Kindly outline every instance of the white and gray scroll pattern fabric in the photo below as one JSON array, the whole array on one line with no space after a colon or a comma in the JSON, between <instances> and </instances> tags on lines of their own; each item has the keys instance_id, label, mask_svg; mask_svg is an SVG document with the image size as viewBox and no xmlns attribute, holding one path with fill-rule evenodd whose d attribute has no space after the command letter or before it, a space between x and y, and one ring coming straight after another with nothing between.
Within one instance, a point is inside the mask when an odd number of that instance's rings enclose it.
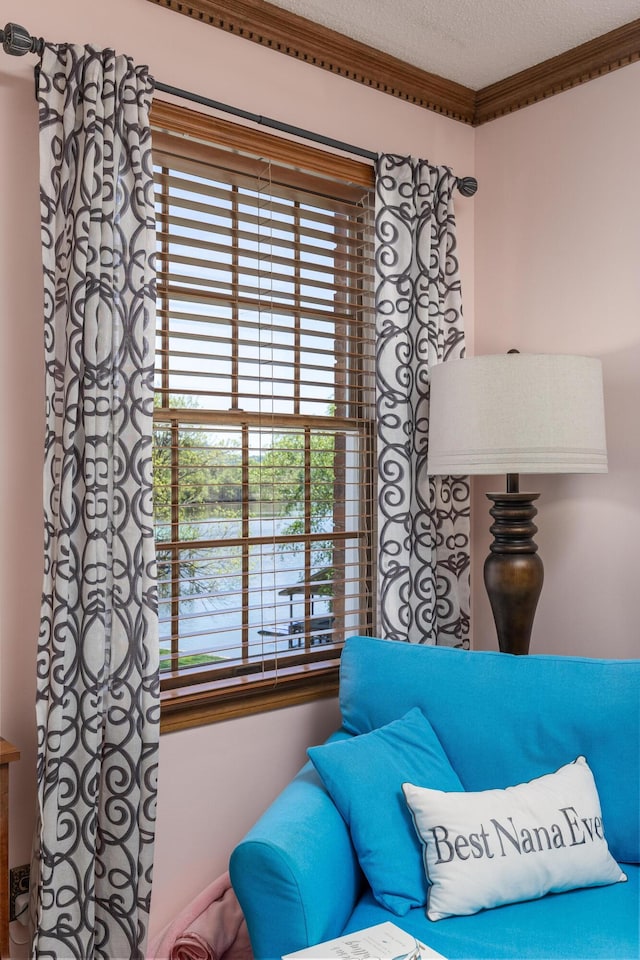
<instances>
[{"instance_id":1,"label":"white and gray scroll pattern fabric","mask_svg":"<svg viewBox=\"0 0 640 960\"><path fill-rule=\"evenodd\" d=\"M434 364L464 356L464 336L455 221L452 198L456 182L451 170L407 157L381 155L376 173L376 391L378 434L378 543L379 628L384 636L405 641L468 647L469 621L469 485L467 477L427 477L430 370Z\"/></svg>"},{"instance_id":2,"label":"white and gray scroll pattern fabric","mask_svg":"<svg viewBox=\"0 0 640 960\"><path fill-rule=\"evenodd\" d=\"M38 815L32 870L33 956L55 958L143 958L150 900L156 802L159 707L156 575L152 512L152 433L155 318L155 228L149 111L154 86L146 67L135 67L129 58L89 47L48 45L43 52L38 84L45 323L46 428L44 481L45 559L42 615L37 659Z\"/></svg>"}]
</instances>

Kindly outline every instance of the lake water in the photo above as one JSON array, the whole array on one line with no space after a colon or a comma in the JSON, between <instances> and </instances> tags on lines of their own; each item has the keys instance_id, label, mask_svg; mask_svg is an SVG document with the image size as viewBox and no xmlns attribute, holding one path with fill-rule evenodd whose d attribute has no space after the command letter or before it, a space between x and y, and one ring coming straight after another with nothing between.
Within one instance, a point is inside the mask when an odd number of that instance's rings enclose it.
<instances>
[{"instance_id":1,"label":"lake water","mask_svg":"<svg viewBox=\"0 0 640 960\"><path fill-rule=\"evenodd\" d=\"M213 551L197 551L197 541L191 563L182 567L183 595L180 604L180 655L207 652L234 659L242 654L242 567L239 549L222 547ZM301 544L287 544L283 549L274 541L252 546L250 553L248 607L250 653L255 656L284 652L298 639L289 633L291 623L304 618L304 595L287 596L279 592L304 581L304 550ZM250 536L275 537L291 522L291 518L264 518L250 522ZM199 523L199 535L205 538L211 537L211 525L214 521L223 538L239 537L241 529L240 521L225 521L225 529L221 532L218 518ZM161 649L169 649L171 630L171 604L168 598L159 604ZM313 600L312 617L330 616L330 601L329 597L315 596ZM330 562L329 555L317 552L312 570L313 574ZM192 585L196 579L199 593L193 594ZM276 631L285 635L275 638L267 634Z\"/></svg>"}]
</instances>

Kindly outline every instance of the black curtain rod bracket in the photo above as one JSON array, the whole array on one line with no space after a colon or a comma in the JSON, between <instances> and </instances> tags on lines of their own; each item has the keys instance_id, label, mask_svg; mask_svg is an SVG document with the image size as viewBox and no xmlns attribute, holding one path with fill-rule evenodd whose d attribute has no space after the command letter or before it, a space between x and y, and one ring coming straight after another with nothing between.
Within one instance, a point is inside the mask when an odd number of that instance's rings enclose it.
<instances>
[{"instance_id":1,"label":"black curtain rod bracket","mask_svg":"<svg viewBox=\"0 0 640 960\"><path fill-rule=\"evenodd\" d=\"M379 155L371 151L266 117L252 113L170 85L156 82L154 89L247 120L304 139L337 149L376 162ZM25 28L15 23L7 23L4 30L0 29L0 39L4 52L12 56L22 56L29 53L36 53L41 56L46 42L42 39L31 36ZM471 197L476 193L478 185L475 177L461 177L456 179L457 188L464 197Z\"/></svg>"}]
</instances>

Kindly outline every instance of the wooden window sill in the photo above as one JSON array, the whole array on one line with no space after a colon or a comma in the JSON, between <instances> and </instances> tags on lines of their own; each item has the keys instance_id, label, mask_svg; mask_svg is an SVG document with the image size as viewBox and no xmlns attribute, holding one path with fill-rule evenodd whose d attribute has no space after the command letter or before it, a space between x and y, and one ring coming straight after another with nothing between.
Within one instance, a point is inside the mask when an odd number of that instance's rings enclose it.
<instances>
[{"instance_id":1,"label":"wooden window sill","mask_svg":"<svg viewBox=\"0 0 640 960\"><path fill-rule=\"evenodd\" d=\"M303 703L318 699L338 696L339 665L334 660L313 663L266 673L258 681L254 675L193 684L161 691L161 734L168 733L224 720L232 719Z\"/></svg>"}]
</instances>

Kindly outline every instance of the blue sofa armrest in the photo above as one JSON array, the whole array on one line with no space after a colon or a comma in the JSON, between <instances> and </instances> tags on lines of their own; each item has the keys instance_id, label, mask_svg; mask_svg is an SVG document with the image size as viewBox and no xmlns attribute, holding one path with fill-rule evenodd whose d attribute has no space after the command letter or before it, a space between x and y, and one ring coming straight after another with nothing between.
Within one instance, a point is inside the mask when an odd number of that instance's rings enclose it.
<instances>
[{"instance_id":1,"label":"blue sofa armrest","mask_svg":"<svg viewBox=\"0 0 640 960\"><path fill-rule=\"evenodd\" d=\"M244 913L256 960L280 960L281 955L340 935L355 906L361 892L363 880L347 827L309 762L283 791L234 850L230 860L230 873L233 887Z\"/></svg>"}]
</instances>

